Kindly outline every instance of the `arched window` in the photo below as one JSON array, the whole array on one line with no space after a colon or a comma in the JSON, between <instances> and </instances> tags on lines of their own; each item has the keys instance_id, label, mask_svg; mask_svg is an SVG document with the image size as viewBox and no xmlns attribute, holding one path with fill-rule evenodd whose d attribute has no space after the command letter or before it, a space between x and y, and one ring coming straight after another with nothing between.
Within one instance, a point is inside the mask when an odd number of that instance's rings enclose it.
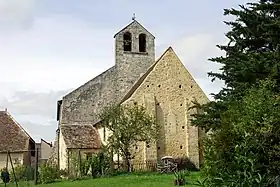
<instances>
[{"instance_id":1,"label":"arched window","mask_svg":"<svg viewBox=\"0 0 280 187\"><path fill-rule=\"evenodd\" d=\"M144 34L140 34L139 37L139 52L146 52L146 35Z\"/></svg>"},{"instance_id":2,"label":"arched window","mask_svg":"<svg viewBox=\"0 0 280 187\"><path fill-rule=\"evenodd\" d=\"M131 51L132 47L131 34L132 33L127 32L125 33L124 33L123 37L123 41L124 51Z\"/></svg>"}]
</instances>

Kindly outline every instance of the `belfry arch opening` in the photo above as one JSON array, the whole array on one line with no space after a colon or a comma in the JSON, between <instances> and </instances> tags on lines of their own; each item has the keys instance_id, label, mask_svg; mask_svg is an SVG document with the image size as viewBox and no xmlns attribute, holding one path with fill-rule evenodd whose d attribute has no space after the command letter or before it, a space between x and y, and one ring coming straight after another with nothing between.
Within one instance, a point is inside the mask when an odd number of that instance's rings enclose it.
<instances>
[{"instance_id":1,"label":"belfry arch opening","mask_svg":"<svg viewBox=\"0 0 280 187\"><path fill-rule=\"evenodd\" d=\"M140 34L139 37L139 52L146 52L146 35L144 34Z\"/></svg>"},{"instance_id":2,"label":"belfry arch opening","mask_svg":"<svg viewBox=\"0 0 280 187\"><path fill-rule=\"evenodd\" d=\"M124 51L131 51L132 49L132 40L131 33L130 32L126 32L125 34L124 32L123 39L123 43Z\"/></svg>"}]
</instances>

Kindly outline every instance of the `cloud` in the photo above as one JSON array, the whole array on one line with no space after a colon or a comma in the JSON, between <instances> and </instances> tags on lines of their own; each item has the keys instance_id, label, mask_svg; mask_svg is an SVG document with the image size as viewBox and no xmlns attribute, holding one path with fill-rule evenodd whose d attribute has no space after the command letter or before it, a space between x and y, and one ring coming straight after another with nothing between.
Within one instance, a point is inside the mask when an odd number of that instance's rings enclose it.
<instances>
[{"instance_id":1,"label":"cloud","mask_svg":"<svg viewBox=\"0 0 280 187\"><path fill-rule=\"evenodd\" d=\"M41 91L65 89L77 87L103 71L113 65L113 50L112 52L113 42L111 33L106 30L93 28L81 20L66 16L48 16L50 17L37 18L30 29L10 33L0 32L0 65L6 69L0 74L0 83L11 84L20 86L19 90L34 90Z\"/></svg>"},{"instance_id":2,"label":"cloud","mask_svg":"<svg viewBox=\"0 0 280 187\"><path fill-rule=\"evenodd\" d=\"M33 22L34 14L35 0L0 0L0 28L2 29L19 28L23 28L31 24L32 20Z\"/></svg>"},{"instance_id":3,"label":"cloud","mask_svg":"<svg viewBox=\"0 0 280 187\"><path fill-rule=\"evenodd\" d=\"M65 90L63 91L53 91L45 93L27 92L21 91L17 91L12 94L9 99L5 98L0 103L0 109L7 108L9 113L13 116L36 141L40 141L40 138L44 138L49 141L53 141L55 137L55 131L57 127L56 114L56 106L57 100L61 99L64 95L71 90ZM42 135L39 139L38 135Z\"/></svg>"}]
</instances>

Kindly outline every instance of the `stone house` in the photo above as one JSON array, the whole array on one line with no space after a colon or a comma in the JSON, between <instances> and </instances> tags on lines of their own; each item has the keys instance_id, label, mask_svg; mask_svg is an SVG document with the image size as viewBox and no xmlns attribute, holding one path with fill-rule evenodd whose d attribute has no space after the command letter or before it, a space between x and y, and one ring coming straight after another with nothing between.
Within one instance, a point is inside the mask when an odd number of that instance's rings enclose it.
<instances>
[{"instance_id":1,"label":"stone house","mask_svg":"<svg viewBox=\"0 0 280 187\"><path fill-rule=\"evenodd\" d=\"M197 128L190 126L190 114L196 111L188 110L194 100L202 103L209 102L207 97L192 77L180 60L171 47L167 49L159 59L155 62L155 37L137 21L134 20L115 35L115 65L65 96L58 103L58 116L59 126L57 133L54 151L50 161L62 168L67 162L60 157L66 157L65 148L61 139L65 137L61 132L63 128L76 128L76 125L82 128L85 123L91 125L98 133L95 141L101 142L106 144L106 138L108 135L105 130L98 127L99 120L98 115L105 107L111 104L134 103L144 104L151 114L156 117L157 122L161 124L161 128L160 132L161 136L160 140L153 145L146 145L146 143L139 143L136 151L137 153L136 160L143 161L158 159L163 156L188 157L198 168L202 160L199 148L199 140L200 132ZM84 134L76 134L79 138L83 138ZM74 137L70 137L74 141L76 141ZM78 145L82 148L82 143Z\"/></svg>"},{"instance_id":2,"label":"stone house","mask_svg":"<svg viewBox=\"0 0 280 187\"><path fill-rule=\"evenodd\" d=\"M49 158L52 151L52 143L50 143L46 141L43 139L41 139L40 143L36 143L36 150L38 150L38 158L39 164L41 164L46 163Z\"/></svg>"},{"instance_id":3,"label":"stone house","mask_svg":"<svg viewBox=\"0 0 280 187\"><path fill-rule=\"evenodd\" d=\"M15 121L11 115L9 114L7 110L3 111L0 111L0 167L1 169L5 167L6 167L7 153L9 151L11 156L12 162L14 166L19 165L24 165L28 166L31 165L34 160L35 156L35 142L19 123ZM12 169L9 161L8 169Z\"/></svg>"}]
</instances>

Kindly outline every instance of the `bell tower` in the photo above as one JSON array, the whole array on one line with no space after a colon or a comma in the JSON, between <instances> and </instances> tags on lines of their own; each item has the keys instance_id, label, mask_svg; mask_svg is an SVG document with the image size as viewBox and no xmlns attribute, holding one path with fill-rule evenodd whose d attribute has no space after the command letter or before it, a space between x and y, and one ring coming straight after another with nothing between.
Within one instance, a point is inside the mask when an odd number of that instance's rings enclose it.
<instances>
[{"instance_id":1,"label":"bell tower","mask_svg":"<svg viewBox=\"0 0 280 187\"><path fill-rule=\"evenodd\" d=\"M117 88L120 94L125 94L124 92L136 82L141 75L145 73L148 69L155 61L155 37L144 27L136 20L134 15L132 19L132 22L125 27L121 30L114 36L115 40L115 65L117 69L117 74L118 84L119 84Z\"/></svg>"}]
</instances>

